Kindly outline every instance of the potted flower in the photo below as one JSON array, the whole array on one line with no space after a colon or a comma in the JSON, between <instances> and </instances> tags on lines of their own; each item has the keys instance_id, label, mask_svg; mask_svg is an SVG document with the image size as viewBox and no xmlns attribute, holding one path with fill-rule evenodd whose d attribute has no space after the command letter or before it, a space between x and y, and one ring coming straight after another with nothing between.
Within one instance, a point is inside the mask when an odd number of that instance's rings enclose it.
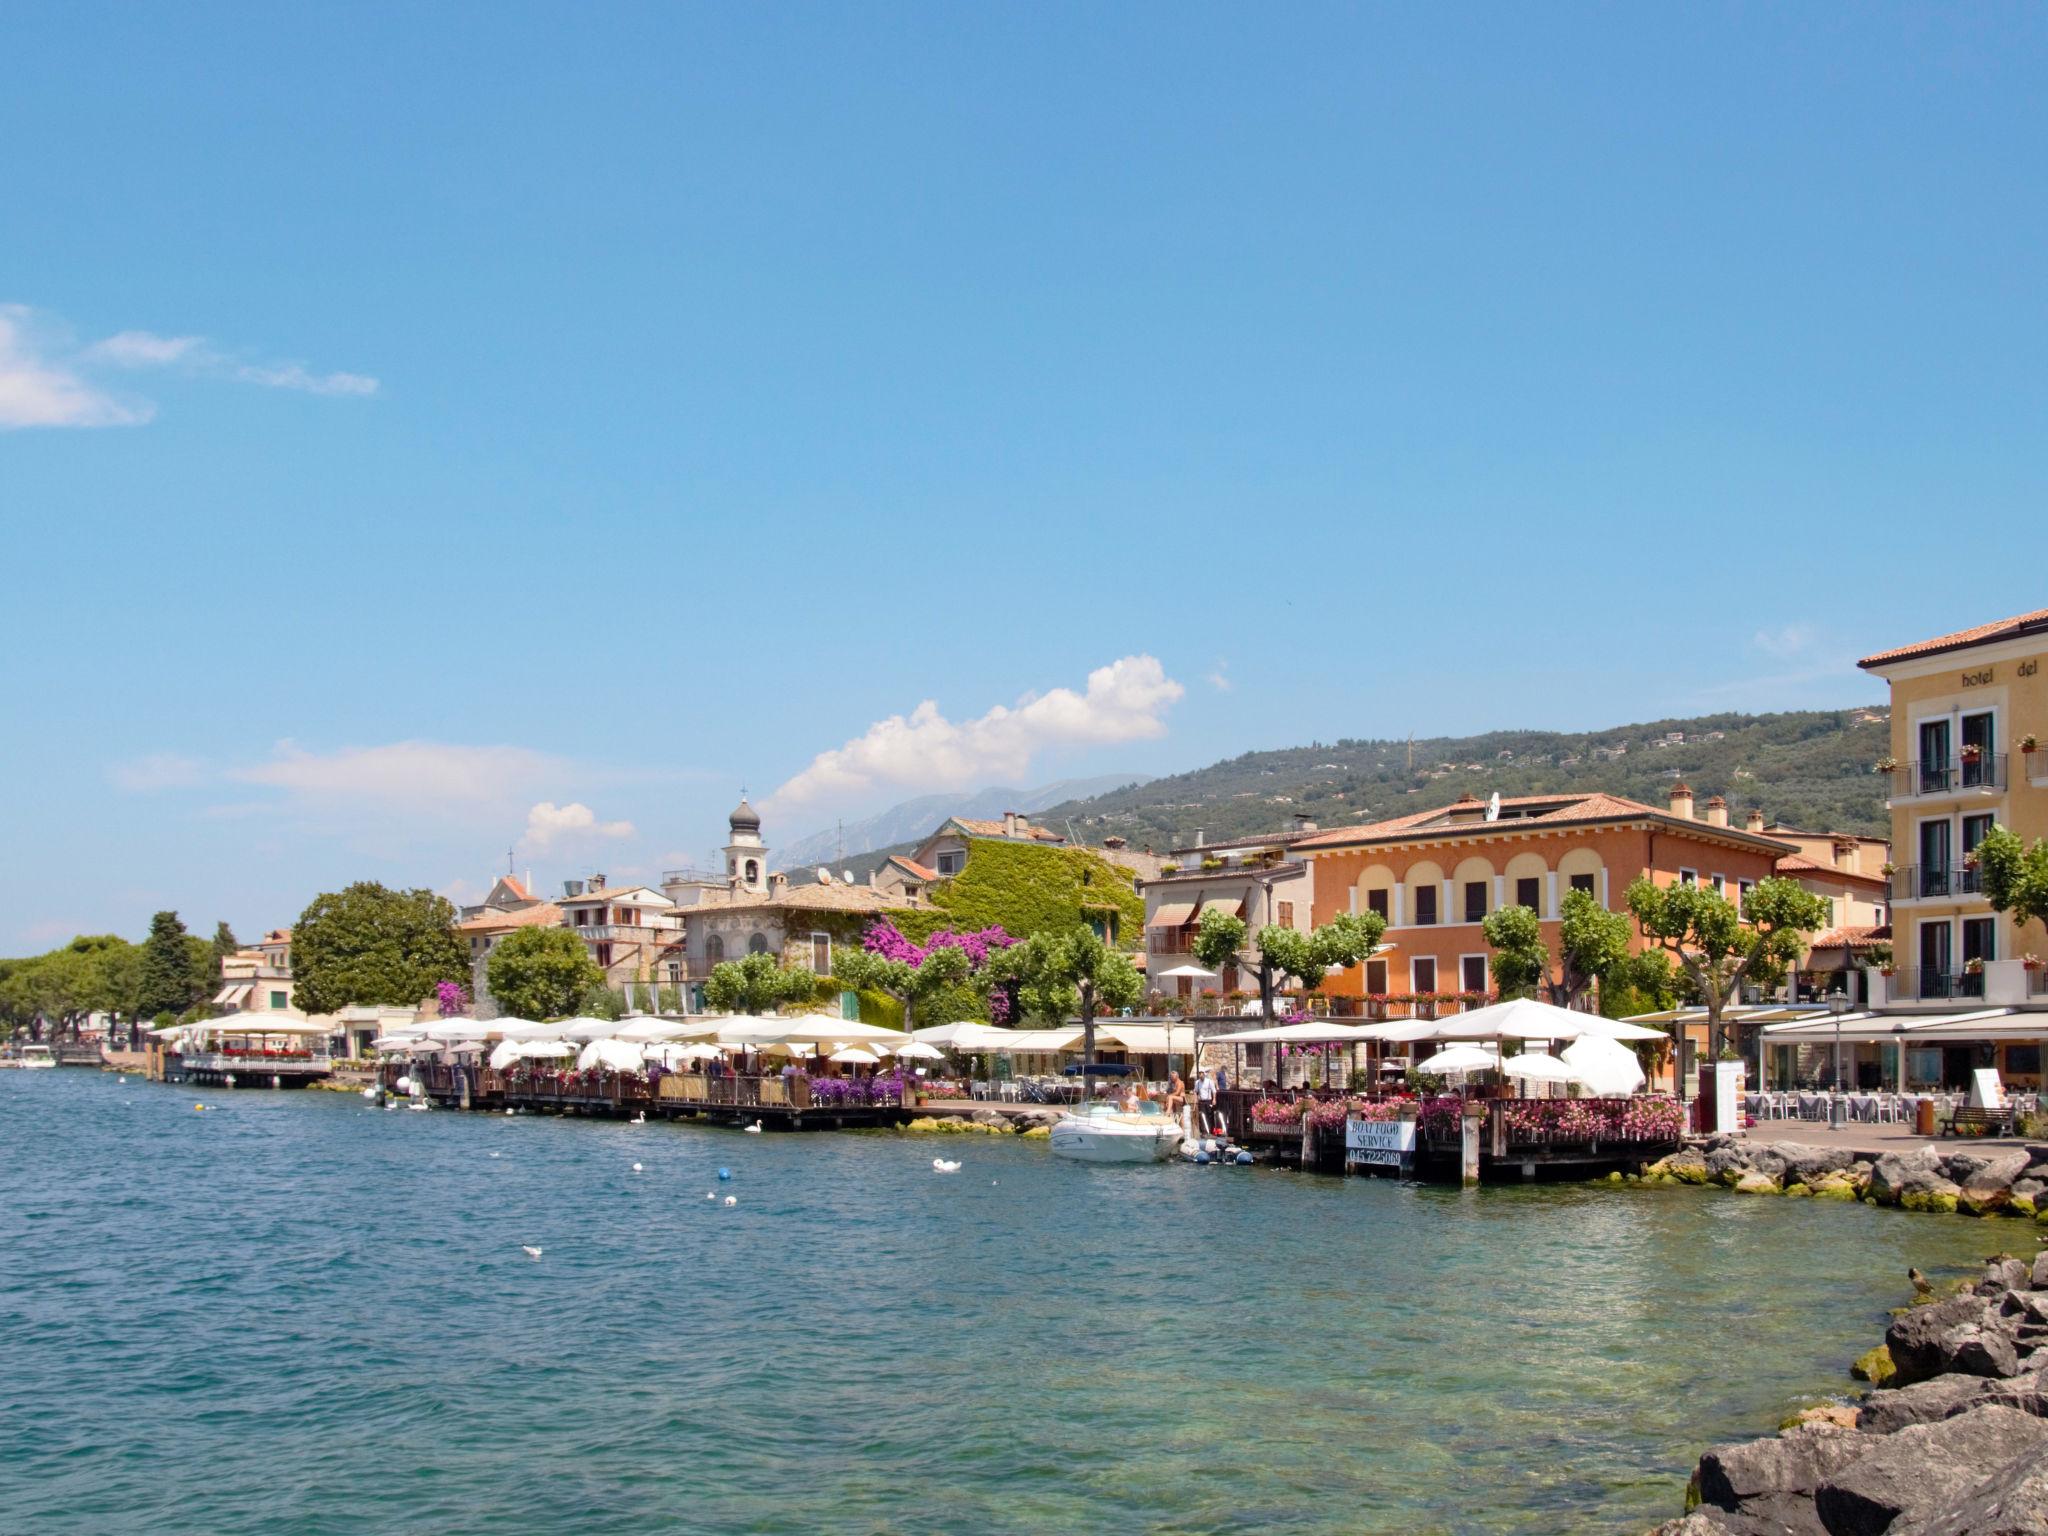
<instances>
[{"instance_id":1,"label":"potted flower","mask_svg":"<svg viewBox=\"0 0 2048 1536\"><path fill-rule=\"evenodd\" d=\"M1896 969L1894 963L1888 960L1878 967L1880 973L1883 977L1890 978L1896 974Z\"/></svg>"},{"instance_id":2,"label":"potted flower","mask_svg":"<svg viewBox=\"0 0 2048 1536\"><path fill-rule=\"evenodd\" d=\"M1960 750L1960 761L1966 764L1975 764L1981 761L1982 755L1982 747L1976 743L1965 743Z\"/></svg>"},{"instance_id":3,"label":"potted flower","mask_svg":"<svg viewBox=\"0 0 2048 1536\"><path fill-rule=\"evenodd\" d=\"M1963 968L1963 974L1973 976L1980 976L1984 973L1985 963L1981 957L1974 957L1965 961Z\"/></svg>"},{"instance_id":4,"label":"potted flower","mask_svg":"<svg viewBox=\"0 0 2048 1536\"><path fill-rule=\"evenodd\" d=\"M2042 958L2031 952L2021 956L2023 968L2030 972L2041 971L2048 962L2044 962Z\"/></svg>"},{"instance_id":5,"label":"potted flower","mask_svg":"<svg viewBox=\"0 0 2048 1536\"><path fill-rule=\"evenodd\" d=\"M1976 870L1980 864L1980 858L1978 853L1974 850L1964 853L1961 866L1966 870Z\"/></svg>"},{"instance_id":6,"label":"potted flower","mask_svg":"<svg viewBox=\"0 0 2048 1536\"><path fill-rule=\"evenodd\" d=\"M1887 754L1878 758L1873 767L1875 772L1881 774L1889 774L1895 772L1898 767L1898 761L1895 756Z\"/></svg>"},{"instance_id":7,"label":"potted flower","mask_svg":"<svg viewBox=\"0 0 2048 1536\"><path fill-rule=\"evenodd\" d=\"M1200 866L1204 871L1213 871L1223 867L1223 862L1220 858L1211 856L1203 859Z\"/></svg>"},{"instance_id":8,"label":"potted flower","mask_svg":"<svg viewBox=\"0 0 2048 1536\"><path fill-rule=\"evenodd\" d=\"M2038 738L2032 733L2028 733L2021 736L2017 744L2020 751L2024 754L2030 755L2038 749Z\"/></svg>"},{"instance_id":9,"label":"potted flower","mask_svg":"<svg viewBox=\"0 0 2048 1536\"><path fill-rule=\"evenodd\" d=\"M1161 864L1160 869L1161 876L1178 874L1180 870L1179 863L1169 861Z\"/></svg>"}]
</instances>

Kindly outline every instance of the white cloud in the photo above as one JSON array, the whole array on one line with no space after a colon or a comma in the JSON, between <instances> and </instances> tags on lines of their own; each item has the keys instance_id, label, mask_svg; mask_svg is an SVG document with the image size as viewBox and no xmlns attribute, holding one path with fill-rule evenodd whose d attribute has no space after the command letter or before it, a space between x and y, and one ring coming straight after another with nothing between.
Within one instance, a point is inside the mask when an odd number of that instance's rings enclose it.
<instances>
[{"instance_id":1,"label":"white cloud","mask_svg":"<svg viewBox=\"0 0 2048 1536\"><path fill-rule=\"evenodd\" d=\"M529 749L510 746L470 746L415 740L370 747L350 747L323 753L307 752L291 741L280 742L271 761L228 771L231 779L320 798L374 801L416 807L497 802L518 798L565 770L562 761Z\"/></svg>"},{"instance_id":2,"label":"white cloud","mask_svg":"<svg viewBox=\"0 0 2048 1536\"><path fill-rule=\"evenodd\" d=\"M1759 630L1751 638L1751 647L1771 657L1783 660L1803 655L1810 650L1816 638L1816 632L1812 624L1792 623L1776 629Z\"/></svg>"},{"instance_id":3,"label":"white cloud","mask_svg":"<svg viewBox=\"0 0 2048 1536\"><path fill-rule=\"evenodd\" d=\"M64 361L46 354L51 350L38 336L33 314L24 305L0 304L0 430L43 427L103 427L141 424L151 419L155 410L148 402L124 401L95 387Z\"/></svg>"},{"instance_id":4,"label":"white cloud","mask_svg":"<svg viewBox=\"0 0 2048 1536\"><path fill-rule=\"evenodd\" d=\"M265 366L245 365L236 368L232 376L239 380L267 387L293 389L320 395L370 396L377 392L380 383L375 377L345 372L315 375L298 363Z\"/></svg>"},{"instance_id":5,"label":"white cloud","mask_svg":"<svg viewBox=\"0 0 2048 1536\"><path fill-rule=\"evenodd\" d=\"M326 396L371 397L381 388L377 378L357 372L318 373L297 362L251 362L196 335L168 336L144 330L124 330L82 349L61 342L57 327L41 321L26 305L0 305L0 428L21 427L134 425L149 421L156 412L152 402L118 398L92 383L91 374L111 368L132 371L174 369L187 376L231 381Z\"/></svg>"},{"instance_id":6,"label":"white cloud","mask_svg":"<svg viewBox=\"0 0 2048 1536\"><path fill-rule=\"evenodd\" d=\"M784 805L886 785L939 789L1023 776L1034 754L1048 747L1107 744L1163 736L1163 711L1185 693L1181 684L1167 677L1159 660L1149 655L1127 656L1090 673L1084 694L1064 687L1022 697L1014 707L996 706L978 718L956 724L944 718L933 700L923 700L909 716L896 715L872 724L864 734L815 757L809 765L775 791L770 803Z\"/></svg>"},{"instance_id":7,"label":"white cloud","mask_svg":"<svg viewBox=\"0 0 2048 1536\"><path fill-rule=\"evenodd\" d=\"M576 801L559 807L552 802L544 801L530 807L523 844L533 850L544 849L559 836L591 836L609 838L633 837L636 828L628 821L599 822L590 807Z\"/></svg>"},{"instance_id":8,"label":"white cloud","mask_svg":"<svg viewBox=\"0 0 2048 1536\"><path fill-rule=\"evenodd\" d=\"M132 330L118 333L92 345L83 354L87 359L102 360L123 367L163 366L183 360L203 345L198 336L165 337L146 331Z\"/></svg>"},{"instance_id":9,"label":"white cloud","mask_svg":"<svg viewBox=\"0 0 2048 1536\"><path fill-rule=\"evenodd\" d=\"M205 767L198 760L175 753L155 753L124 763L113 765L108 771L109 780L118 788L131 793L144 793L173 788L189 787L205 782Z\"/></svg>"},{"instance_id":10,"label":"white cloud","mask_svg":"<svg viewBox=\"0 0 2048 1536\"><path fill-rule=\"evenodd\" d=\"M1207 674L1205 679L1216 691L1227 692L1232 690L1233 684L1227 674L1227 662L1218 662L1214 670Z\"/></svg>"}]
</instances>

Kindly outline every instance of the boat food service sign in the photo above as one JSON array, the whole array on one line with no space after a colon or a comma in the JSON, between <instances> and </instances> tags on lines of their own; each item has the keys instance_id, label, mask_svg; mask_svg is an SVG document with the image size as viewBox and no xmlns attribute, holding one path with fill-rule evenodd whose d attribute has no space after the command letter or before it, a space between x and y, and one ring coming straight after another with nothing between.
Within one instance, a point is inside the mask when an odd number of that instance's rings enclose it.
<instances>
[{"instance_id":1,"label":"boat food service sign","mask_svg":"<svg viewBox=\"0 0 2048 1536\"><path fill-rule=\"evenodd\" d=\"M1348 1118L1346 1122L1346 1160L1354 1164L1397 1166L1413 1155L1416 1142L1416 1123L1413 1119L1375 1120Z\"/></svg>"}]
</instances>

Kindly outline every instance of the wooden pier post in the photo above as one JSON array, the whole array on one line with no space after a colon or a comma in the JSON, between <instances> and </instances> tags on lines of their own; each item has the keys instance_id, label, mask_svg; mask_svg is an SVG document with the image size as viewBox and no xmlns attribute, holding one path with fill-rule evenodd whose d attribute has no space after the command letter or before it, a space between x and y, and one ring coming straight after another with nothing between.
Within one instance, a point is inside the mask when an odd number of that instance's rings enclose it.
<instances>
[{"instance_id":1,"label":"wooden pier post","mask_svg":"<svg viewBox=\"0 0 2048 1536\"><path fill-rule=\"evenodd\" d=\"M1480 1181L1481 1133L1486 1120L1486 1106L1467 1101L1461 1120L1461 1183L1467 1186L1475 1185Z\"/></svg>"}]
</instances>

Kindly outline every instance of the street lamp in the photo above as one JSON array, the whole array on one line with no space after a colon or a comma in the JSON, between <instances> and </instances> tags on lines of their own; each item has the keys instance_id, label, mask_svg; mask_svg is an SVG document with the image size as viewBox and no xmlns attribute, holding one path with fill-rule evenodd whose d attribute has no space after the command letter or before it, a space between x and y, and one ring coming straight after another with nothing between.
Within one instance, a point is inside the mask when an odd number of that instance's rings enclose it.
<instances>
[{"instance_id":1,"label":"street lamp","mask_svg":"<svg viewBox=\"0 0 2048 1536\"><path fill-rule=\"evenodd\" d=\"M1833 1092L1830 1109L1830 1124L1832 1128L1840 1129L1846 1124L1846 1104L1842 1091L1841 1026L1843 1017L1850 1005L1846 992L1831 994L1828 1000L1828 1007L1834 1022L1834 1047Z\"/></svg>"}]
</instances>

